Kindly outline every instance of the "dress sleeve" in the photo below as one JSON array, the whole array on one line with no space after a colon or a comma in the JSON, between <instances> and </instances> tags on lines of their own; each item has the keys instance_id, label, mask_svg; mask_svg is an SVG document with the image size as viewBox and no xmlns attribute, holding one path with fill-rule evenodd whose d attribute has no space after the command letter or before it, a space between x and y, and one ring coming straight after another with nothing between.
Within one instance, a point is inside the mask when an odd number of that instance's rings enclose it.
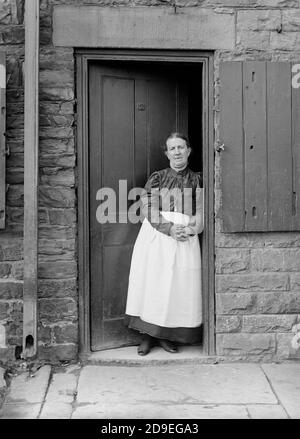
<instances>
[{"instance_id":1,"label":"dress sleeve","mask_svg":"<svg viewBox=\"0 0 300 439\"><path fill-rule=\"evenodd\" d=\"M159 204L160 178L159 172L154 172L149 178L144 188L145 189L144 193L141 198L142 204L142 212L144 216L156 230L167 235L170 235L170 230L174 222L170 222L164 219L160 212L159 208Z\"/></svg>"},{"instance_id":2,"label":"dress sleeve","mask_svg":"<svg viewBox=\"0 0 300 439\"><path fill-rule=\"evenodd\" d=\"M195 232L193 233L198 234L202 233L204 226L204 197L203 180L202 175L201 173L197 173L196 177L195 198L195 216L193 217L194 223L193 225L190 225L190 228Z\"/></svg>"}]
</instances>

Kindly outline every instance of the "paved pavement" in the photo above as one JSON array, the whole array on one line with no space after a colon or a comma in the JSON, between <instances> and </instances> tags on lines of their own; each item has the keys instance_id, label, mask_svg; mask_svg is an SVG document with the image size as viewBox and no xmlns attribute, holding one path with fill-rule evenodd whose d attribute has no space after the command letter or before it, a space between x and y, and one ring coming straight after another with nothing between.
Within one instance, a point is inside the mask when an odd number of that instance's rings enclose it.
<instances>
[{"instance_id":1,"label":"paved pavement","mask_svg":"<svg viewBox=\"0 0 300 439\"><path fill-rule=\"evenodd\" d=\"M18 418L64 419L135 419L229 419L277 419L300 418L300 361L277 364L238 363L206 364L192 351L186 351L182 354L167 354L157 348L146 357L137 357L135 347L95 354L86 365L77 364L53 369L48 365L43 366L34 373L24 372L13 378L0 413L1 419Z\"/></svg>"}]
</instances>

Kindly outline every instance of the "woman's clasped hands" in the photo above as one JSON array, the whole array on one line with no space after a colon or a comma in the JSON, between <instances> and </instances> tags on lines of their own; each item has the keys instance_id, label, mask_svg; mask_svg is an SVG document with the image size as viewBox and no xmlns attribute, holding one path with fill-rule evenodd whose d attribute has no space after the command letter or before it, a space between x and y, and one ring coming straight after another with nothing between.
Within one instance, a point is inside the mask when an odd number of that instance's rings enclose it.
<instances>
[{"instance_id":1,"label":"woman's clasped hands","mask_svg":"<svg viewBox=\"0 0 300 439\"><path fill-rule=\"evenodd\" d=\"M170 236L174 239L178 241L186 241L190 238L188 237L195 234L195 233L191 227L189 227L195 224L195 217L191 217L191 218L187 227L181 224L173 224L170 230Z\"/></svg>"}]
</instances>

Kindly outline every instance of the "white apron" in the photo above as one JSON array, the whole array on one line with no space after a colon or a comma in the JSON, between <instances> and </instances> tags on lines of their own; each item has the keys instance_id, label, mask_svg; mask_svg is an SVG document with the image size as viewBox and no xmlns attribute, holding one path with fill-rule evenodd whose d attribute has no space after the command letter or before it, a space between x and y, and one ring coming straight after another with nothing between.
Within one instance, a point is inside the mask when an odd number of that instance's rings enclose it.
<instances>
[{"instance_id":1,"label":"white apron","mask_svg":"<svg viewBox=\"0 0 300 439\"><path fill-rule=\"evenodd\" d=\"M198 236L192 236L185 242L177 241L153 228L145 217L134 246L131 262L126 310L126 314L140 317L143 321L160 326L172 328L181 327L198 327L202 322L201 266L201 256ZM178 212L161 212L165 219L174 223L188 225L189 216Z\"/></svg>"}]
</instances>

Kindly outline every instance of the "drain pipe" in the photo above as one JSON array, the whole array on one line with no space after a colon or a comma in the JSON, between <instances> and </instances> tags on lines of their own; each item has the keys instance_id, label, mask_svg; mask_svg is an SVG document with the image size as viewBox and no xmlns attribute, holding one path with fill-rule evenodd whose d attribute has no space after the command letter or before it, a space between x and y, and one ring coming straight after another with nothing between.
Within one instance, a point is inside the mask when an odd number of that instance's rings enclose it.
<instances>
[{"instance_id":1,"label":"drain pipe","mask_svg":"<svg viewBox=\"0 0 300 439\"><path fill-rule=\"evenodd\" d=\"M23 347L22 358L33 358L37 353L37 285L38 275L37 271L38 245L38 156L39 134L39 0L25 0L25 63L24 67L25 83L24 108L24 273L23 296Z\"/></svg>"}]
</instances>

